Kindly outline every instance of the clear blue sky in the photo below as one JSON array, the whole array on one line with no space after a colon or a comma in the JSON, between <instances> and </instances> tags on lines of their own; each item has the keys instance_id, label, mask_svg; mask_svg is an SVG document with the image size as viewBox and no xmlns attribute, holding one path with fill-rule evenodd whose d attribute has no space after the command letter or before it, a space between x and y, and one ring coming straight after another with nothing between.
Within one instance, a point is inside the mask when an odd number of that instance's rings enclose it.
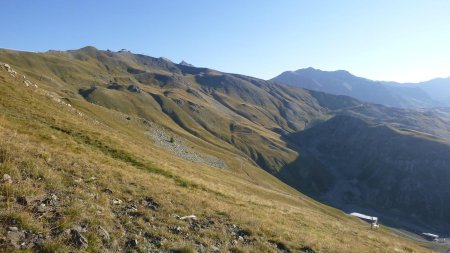
<instances>
[{"instance_id":1,"label":"clear blue sky","mask_svg":"<svg viewBox=\"0 0 450 253\"><path fill-rule=\"evenodd\" d=\"M345 69L357 75L377 80L420 81L440 76L450 76L450 0L356 0L350 1L252 0L209 0L173 1L169 0L139 1L96 1L92 0L60 1L1 0L0 5L1 20L0 47L29 51L45 51L51 49L66 50L92 45L100 49L118 50L122 48L156 57L163 56L176 62L184 60L198 66L205 66L223 71L245 74L267 79L287 70L294 70L310 66L326 70Z\"/></svg>"}]
</instances>

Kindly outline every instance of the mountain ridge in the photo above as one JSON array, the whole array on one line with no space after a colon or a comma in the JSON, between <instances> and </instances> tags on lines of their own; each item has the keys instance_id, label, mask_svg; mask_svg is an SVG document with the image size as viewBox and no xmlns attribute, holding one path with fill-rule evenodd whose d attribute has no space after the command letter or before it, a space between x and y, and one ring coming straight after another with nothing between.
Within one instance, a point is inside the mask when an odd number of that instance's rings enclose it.
<instances>
[{"instance_id":1,"label":"mountain ridge","mask_svg":"<svg viewBox=\"0 0 450 253\"><path fill-rule=\"evenodd\" d=\"M436 80L441 80L444 86L449 87L449 78L435 79L425 82L413 84L409 83L402 84L394 82L382 81L375 81L365 78L355 76L346 70L328 71L324 71L310 67L309 68L301 69L294 71L287 71L271 79L272 80L304 88L328 93L338 95L347 95L359 99L363 101L381 104L393 107L409 108L432 107L448 105L442 95L435 91ZM450 91L445 93L450 95Z\"/></svg>"}]
</instances>

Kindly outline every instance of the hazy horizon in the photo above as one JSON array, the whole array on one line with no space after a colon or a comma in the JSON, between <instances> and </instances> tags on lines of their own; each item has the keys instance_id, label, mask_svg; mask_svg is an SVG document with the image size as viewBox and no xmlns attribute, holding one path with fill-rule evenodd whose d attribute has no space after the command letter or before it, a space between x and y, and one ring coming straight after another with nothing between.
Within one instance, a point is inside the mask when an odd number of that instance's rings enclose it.
<instances>
[{"instance_id":1,"label":"hazy horizon","mask_svg":"<svg viewBox=\"0 0 450 253\"><path fill-rule=\"evenodd\" d=\"M81 1L71 2L46 1L40 2L14 1L3 4L4 18L8 23L0 40L0 47L26 51L69 50L91 45L100 49L116 51L125 48L133 52L158 57L165 57L175 62L185 61L194 65L212 68L223 71L270 79L285 71L311 67L327 71L346 70L355 75L375 80L415 83L450 76L450 48L450 33L445 32L450 21L450 2L444 1L379 1L375 2L363 1L356 3L345 1L338 3L312 3L304 1L250 1L243 3L238 1L194 2L157 1L153 2L138 1L131 3L120 1L98 2Z\"/></svg>"}]
</instances>

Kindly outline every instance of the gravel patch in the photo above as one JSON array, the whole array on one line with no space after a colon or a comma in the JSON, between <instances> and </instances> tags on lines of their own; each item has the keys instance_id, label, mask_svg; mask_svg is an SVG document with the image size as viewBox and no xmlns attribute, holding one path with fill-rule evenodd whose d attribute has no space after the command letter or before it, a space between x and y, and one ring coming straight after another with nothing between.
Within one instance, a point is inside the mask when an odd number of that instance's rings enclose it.
<instances>
[{"instance_id":1,"label":"gravel patch","mask_svg":"<svg viewBox=\"0 0 450 253\"><path fill-rule=\"evenodd\" d=\"M170 133L162 127L152 123L149 124L151 130L146 133L149 136L155 141L155 144L173 153L177 156L186 160L196 163L202 163L214 167L221 169L226 169L227 167L226 163L222 160L214 156L208 154L204 154L199 152L192 147L186 144L186 142L180 137L172 133Z\"/></svg>"}]
</instances>

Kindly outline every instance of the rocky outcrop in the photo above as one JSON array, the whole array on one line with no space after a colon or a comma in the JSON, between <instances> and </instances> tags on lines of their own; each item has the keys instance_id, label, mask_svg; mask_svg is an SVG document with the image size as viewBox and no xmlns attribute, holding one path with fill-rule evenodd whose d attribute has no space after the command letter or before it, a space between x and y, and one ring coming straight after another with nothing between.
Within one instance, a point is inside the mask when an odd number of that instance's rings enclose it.
<instances>
[{"instance_id":1,"label":"rocky outcrop","mask_svg":"<svg viewBox=\"0 0 450 253\"><path fill-rule=\"evenodd\" d=\"M9 64L4 63L0 63L0 70L8 72L11 75L9 76L16 77L17 73L17 72L12 69Z\"/></svg>"},{"instance_id":2,"label":"rocky outcrop","mask_svg":"<svg viewBox=\"0 0 450 253\"><path fill-rule=\"evenodd\" d=\"M28 87L32 87L37 88L38 86L29 80L27 78L25 75L19 75L17 71L16 71L8 64L4 63L0 63L0 70L9 74L9 76L21 82L26 86Z\"/></svg>"}]
</instances>

